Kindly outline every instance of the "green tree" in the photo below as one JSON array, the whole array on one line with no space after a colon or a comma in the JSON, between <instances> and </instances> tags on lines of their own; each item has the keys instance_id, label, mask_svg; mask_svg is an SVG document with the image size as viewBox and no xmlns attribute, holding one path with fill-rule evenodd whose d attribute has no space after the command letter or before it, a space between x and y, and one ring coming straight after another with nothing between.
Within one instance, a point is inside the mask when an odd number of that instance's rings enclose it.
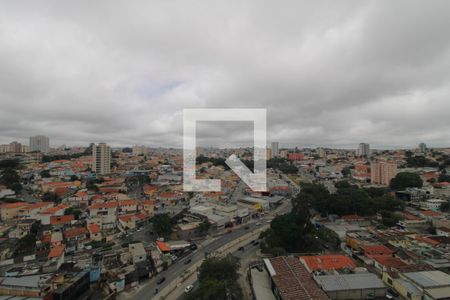
<instances>
[{"instance_id":1,"label":"green tree","mask_svg":"<svg viewBox=\"0 0 450 300\"><path fill-rule=\"evenodd\" d=\"M300 193L292 202L293 207L291 213L275 217L272 221L270 228L262 234L263 241L261 245L262 250L269 253L274 251L274 249L279 248L285 249L288 252L306 252L318 250L318 246L314 236L314 227L311 223L309 209L313 200L313 195L305 193Z\"/></svg>"},{"instance_id":2,"label":"green tree","mask_svg":"<svg viewBox=\"0 0 450 300\"><path fill-rule=\"evenodd\" d=\"M153 224L153 228L156 233L160 236L165 237L171 234L172 230L172 221L168 214L158 214L154 216L152 220Z\"/></svg>"},{"instance_id":3,"label":"green tree","mask_svg":"<svg viewBox=\"0 0 450 300\"><path fill-rule=\"evenodd\" d=\"M66 215L74 215L74 217L77 221L79 218L79 217L81 214L82 213L81 210L78 209L73 207L70 207L66 209L64 213Z\"/></svg>"},{"instance_id":4,"label":"green tree","mask_svg":"<svg viewBox=\"0 0 450 300\"><path fill-rule=\"evenodd\" d=\"M40 172L40 176L43 178L47 178L51 177L50 172L49 170L43 170Z\"/></svg>"},{"instance_id":5,"label":"green tree","mask_svg":"<svg viewBox=\"0 0 450 300\"><path fill-rule=\"evenodd\" d=\"M199 224L198 229L201 232L199 233L204 233L208 232L208 229L209 231L211 225L207 219L204 220L204 221Z\"/></svg>"},{"instance_id":6,"label":"green tree","mask_svg":"<svg viewBox=\"0 0 450 300\"><path fill-rule=\"evenodd\" d=\"M42 201L46 201L50 202L59 203L61 200L56 193L50 192L45 192L42 197Z\"/></svg>"},{"instance_id":7,"label":"green tree","mask_svg":"<svg viewBox=\"0 0 450 300\"><path fill-rule=\"evenodd\" d=\"M407 188L416 187L420 188L423 186L423 182L419 175L413 173L407 172L400 172L392 179L390 185L391 189L396 190L403 190Z\"/></svg>"},{"instance_id":8,"label":"green tree","mask_svg":"<svg viewBox=\"0 0 450 300\"><path fill-rule=\"evenodd\" d=\"M398 221L402 220L402 217L398 214L388 211L384 210L380 212L380 213L382 217L382 222L384 226L390 227L395 226L398 222Z\"/></svg>"},{"instance_id":9,"label":"green tree","mask_svg":"<svg viewBox=\"0 0 450 300\"><path fill-rule=\"evenodd\" d=\"M240 267L239 260L233 256L229 255L224 257L220 257L212 256L205 259L199 269L199 276L198 274L199 285L198 289L185 296L185 300L207 300L211 299L218 300L239 300L243 298L243 293L237 281L239 277L238 271Z\"/></svg>"},{"instance_id":10,"label":"green tree","mask_svg":"<svg viewBox=\"0 0 450 300\"><path fill-rule=\"evenodd\" d=\"M440 210L444 212L449 212L450 210L450 202L444 202L446 203L442 203L440 207Z\"/></svg>"},{"instance_id":11,"label":"green tree","mask_svg":"<svg viewBox=\"0 0 450 300\"><path fill-rule=\"evenodd\" d=\"M438 178L438 182L450 182L450 175L444 174L440 174Z\"/></svg>"},{"instance_id":12,"label":"green tree","mask_svg":"<svg viewBox=\"0 0 450 300\"><path fill-rule=\"evenodd\" d=\"M20 160L18 159L3 159L5 160L0 160L0 169L16 169L18 168L20 164Z\"/></svg>"},{"instance_id":13,"label":"green tree","mask_svg":"<svg viewBox=\"0 0 450 300\"><path fill-rule=\"evenodd\" d=\"M14 190L16 193L22 190L22 186L20 182L20 177L15 169L10 168L6 168L0 171L0 184L4 184L7 188Z\"/></svg>"}]
</instances>

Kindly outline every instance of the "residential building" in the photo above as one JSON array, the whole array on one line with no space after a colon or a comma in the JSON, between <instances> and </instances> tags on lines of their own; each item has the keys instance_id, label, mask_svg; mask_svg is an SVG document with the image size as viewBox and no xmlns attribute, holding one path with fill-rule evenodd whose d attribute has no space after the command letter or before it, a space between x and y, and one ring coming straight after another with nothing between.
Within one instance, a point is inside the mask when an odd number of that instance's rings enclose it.
<instances>
[{"instance_id":1,"label":"residential building","mask_svg":"<svg viewBox=\"0 0 450 300\"><path fill-rule=\"evenodd\" d=\"M279 156L279 143L277 142L272 142L271 146L272 156L272 157L276 157Z\"/></svg>"},{"instance_id":2,"label":"residential building","mask_svg":"<svg viewBox=\"0 0 450 300\"><path fill-rule=\"evenodd\" d=\"M396 176L397 172L397 165L395 162L385 161L375 161L371 163L371 182L372 184L376 184L388 186L393 178Z\"/></svg>"},{"instance_id":3,"label":"residential building","mask_svg":"<svg viewBox=\"0 0 450 300\"><path fill-rule=\"evenodd\" d=\"M134 146L133 146L132 150L132 154L135 156L144 155L148 154L146 153L148 152L146 147L142 145L136 145Z\"/></svg>"},{"instance_id":4,"label":"residential building","mask_svg":"<svg viewBox=\"0 0 450 300\"><path fill-rule=\"evenodd\" d=\"M93 161L92 162L93 166L92 167L92 171L100 175L107 174L111 173L111 150L109 146L107 144L103 143L99 143L98 145L94 144L92 148Z\"/></svg>"},{"instance_id":5,"label":"residential building","mask_svg":"<svg viewBox=\"0 0 450 300\"><path fill-rule=\"evenodd\" d=\"M420 143L418 147L419 152L424 153L426 152L427 148L426 144L424 143Z\"/></svg>"},{"instance_id":6,"label":"residential building","mask_svg":"<svg viewBox=\"0 0 450 300\"><path fill-rule=\"evenodd\" d=\"M9 152L16 153L21 153L22 151L22 144L20 142L14 141L9 144Z\"/></svg>"},{"instance_id":7,"label":"residential building","mask_svg":"<svg viewBox=\"0 0 450 300\"><path fill-rule=\"evenodd\" d=\"M360 143L358 148L356 152L357 156L362 156L369 157L370 155L370 145L367 143Z\"/></svg>"},{"instance_id":8,"label":"residential building","mask_svg":"<svg viewBox=\"0 0 450 300\"><path fill-rule=\"evenodd\" d=\"M45 136L41 135L36 135L38 136L33 136L29 138L29 149L31 152L36 151L38 151L42 153L48 153L50 150L49 138Z\"/></svg>"}]
</instances>

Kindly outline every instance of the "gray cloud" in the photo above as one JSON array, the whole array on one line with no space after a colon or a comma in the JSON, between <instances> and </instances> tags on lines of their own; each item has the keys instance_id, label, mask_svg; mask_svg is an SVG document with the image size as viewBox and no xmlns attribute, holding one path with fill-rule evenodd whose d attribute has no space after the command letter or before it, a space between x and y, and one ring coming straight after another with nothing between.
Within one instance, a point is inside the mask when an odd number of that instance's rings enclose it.
<instances>
[{"instance_id":1,"label":"gray cloud","mask_svg":"<svg viewBox=\"0 0 450 300\"><path fill-rule=\"evenodd\" d=\"M39 1L25 4L17 2L1 2L0 8L0 142L25 141L29 135L44 134L50 136L53 145L67 144L71 145L102 141L116 145L145 144L151 146L182 146L182 109L197 107L243 107L268 109L268 141L279 140L282 145L351 147L364 140L378 147L412 147L423 141L434 146L446 146L450 138L448 117L450 89L450 3L446 1L291 1L283 4L266 1L227 1L222 3L203 1L135 1L131 3L106 1L84 2ZM238 131L229 141L238 145L248 139L247 126L240 132L236 126L205 126L203 143L221 144Z\"/></svg>"}]
</instances>

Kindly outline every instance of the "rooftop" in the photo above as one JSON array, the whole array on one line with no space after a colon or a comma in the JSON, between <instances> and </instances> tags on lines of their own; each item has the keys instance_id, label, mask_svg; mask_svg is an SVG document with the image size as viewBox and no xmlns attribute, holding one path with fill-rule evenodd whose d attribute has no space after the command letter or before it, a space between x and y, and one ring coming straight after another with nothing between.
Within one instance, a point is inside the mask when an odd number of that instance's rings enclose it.
<instances>
[{"instance_id":1,"label":"rooftop","mask_svg":"<svg viewBox=\"0 0 450 300\"><path fill-rule=\"evenodd\" d=\"M315 276L314 278L317 283L321 286L323 290L327 292L332 291L354 290L367 289L378 289L385 288L383 283L375 274L369 273L363 273L361 274L354 274L332 275Z\"/></svg>"},{"instance_id":2,"label":"rooftop","mask_svg":"<svg viewBox=\"0 0 450 300\"><path fill-rule=\"evenodd\" d=\"M291 257L278 257L263 260L283 300L316 300L329 299L329 297L323 292L312 278L306 269L297 258Z\"/></svg>"},{"instance_id":3,"label":"rooftop","mask_svg":"<svg viewBox=\"0 0 450 300\"><path fill-rule=\"evenodd\" d=\"M356 265L352 259L347 256L343 255L319 255L315 256L300 256L301 261L311 272L317 270L328 270L348 268L352 268L352 269L356 267Z\"/></svg>"}]
</instances>

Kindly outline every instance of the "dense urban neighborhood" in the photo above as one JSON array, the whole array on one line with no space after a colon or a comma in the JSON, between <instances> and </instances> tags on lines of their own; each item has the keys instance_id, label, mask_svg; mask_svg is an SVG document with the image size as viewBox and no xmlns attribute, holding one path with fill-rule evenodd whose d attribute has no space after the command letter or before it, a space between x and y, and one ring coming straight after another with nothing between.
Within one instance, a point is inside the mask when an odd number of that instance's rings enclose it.
<instances>
[{"instance_id":1,"label":"dense urban neighborhood","mask_svg":"<svg viewBox=\"0 0 450 300\"><path fill-rule=\"evenodd\" d=\"M103 142L85 147L69 147L49 148L48 137L30 137L30 147L14 142L1 146L0 171L0 273L0 299L126 299L282 299L286 300L321 299L449 299L450 292L450 148L428 149L423 143L415 150L371 150L369 144L361 143L356 150L317 148L283 148L275 141L267 150L267 192L254 192L226 165L225 159L234 153L251 168L252 148L223 149L215 148L197 148L196 177L222 179L222 192L183 192L183 155L181 150L143 147L113 148Z\"/></svg>"}]
</instances>

